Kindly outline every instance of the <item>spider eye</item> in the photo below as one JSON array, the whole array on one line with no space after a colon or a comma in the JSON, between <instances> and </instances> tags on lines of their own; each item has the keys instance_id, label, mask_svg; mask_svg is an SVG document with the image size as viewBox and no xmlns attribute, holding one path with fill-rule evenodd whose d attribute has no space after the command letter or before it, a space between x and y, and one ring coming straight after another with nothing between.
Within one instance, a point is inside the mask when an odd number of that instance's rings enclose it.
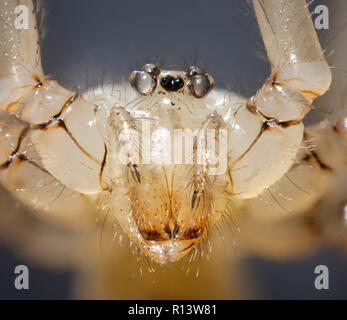
<instances>
[{"instance_id":1,"label":"spider eye","mask_svg":"<svg viewBox=\"0 0 347 320\"><path fill-rule=\"evenodd\" d=\"M161 79L160 83L163 88L168 91L177 91L183 87L184 85L184 81L181 77L177 76L175 77L168 75L170 76L166 76Z\"/></svg>"},{"instance_id":2,"label":"spider eye","mask_svg":"<svg viewBox=\"0 0 347 320\"><path fill-rule=\"evenodd\" d=\"M140 70L142 71L133 71L130 76L130 83L133 88L138 92L143 95L149 95L156 88L157 84L157 78L156 78L160 73L160 71L158 67L153 64L147 64Z\"/></svg>"},{"instance_id":3,"label":"spider eye","mask_svg":"<svg viewBox=\"0 0 347 320\"><path fill-rule=\"evenodd\" d=\"M188 82L188 86L192 95L196 97L197 98L201 98L205 96L212 90L214 85L214 81L213 77L204 72L201 68L193 66L191 67L190 67L186 74L187 78L189 79Z\"/></svg>"}]
</instances>

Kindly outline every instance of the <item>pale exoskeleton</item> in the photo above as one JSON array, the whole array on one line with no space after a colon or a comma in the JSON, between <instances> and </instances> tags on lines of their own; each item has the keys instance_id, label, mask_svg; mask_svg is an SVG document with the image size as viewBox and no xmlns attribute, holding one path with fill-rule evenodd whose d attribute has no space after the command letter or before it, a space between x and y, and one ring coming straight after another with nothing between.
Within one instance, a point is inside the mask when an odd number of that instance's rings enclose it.
<instances>
[{"instance_id":1,"label":"pale exoskeleton","mask_svg":"<svg viewBox=\"0 0 347 320\"><path fill-rule=\"evenodd\" d=\"M286 196L296 198L289 211L299 213L310 207L323 192L330 179L327 170L339 171L345 164L343 150L345 123L342 116L339 122L307 129L306 135L315 137L320 142L314 151L302 148L304 130L302 119L310 109L313 100L329 89L331 77L304 1L255 1L254 5L272 69L272 74L255 96L245 99L225 90L212 89L213 79L197 66L183 71L163 71L153 65L147 65L129 77L133 88L125 83L81 96L63 88L51 77L44 76L41 66L33 15L28 30L16 30L13 26L14 9L18 1L7 1L6 9L2 10L4 30L2 41L4 54L1 58L1 124L2 170L1 174L2 184L22 201L54 219L83 221L87 214L83 208L94 203L105 207L117 220L126 234L139 250L161 265L171 263L196 250L214 224L223 216L230 213L228 207L232 201L239 213L243 206L261 216L270 216L265 210L260 210L259 197L271 187L277 190L284 187ZM204 162L190 164L176 164L172 159L181 150L172 144L170 162L162 164L147 162L131 150L140 148L159 160L165 156L168 135L174 137L176 129L201 129L203 135L211 128L218 134L225 131L227 139L215 138L221 150L226 147L226 167L222 174L210 174L209 151L205 152ZM287 174L299 185L312 185L316 178L328 180L323 186L309 192L316 193L313 198L305 198L298 187L289 196ZM145 136L139 137L145 124L153 134L148 145L144 145ZM129 151L122 162L118 157L123 146ZM312 167L301 166L302 161L311 163ZM24 5L31 9L31 1L23 1ZM327 150L332 143L337 147ZM324 157L328 152L331 158Z\"/></svg>"}]
</instances>

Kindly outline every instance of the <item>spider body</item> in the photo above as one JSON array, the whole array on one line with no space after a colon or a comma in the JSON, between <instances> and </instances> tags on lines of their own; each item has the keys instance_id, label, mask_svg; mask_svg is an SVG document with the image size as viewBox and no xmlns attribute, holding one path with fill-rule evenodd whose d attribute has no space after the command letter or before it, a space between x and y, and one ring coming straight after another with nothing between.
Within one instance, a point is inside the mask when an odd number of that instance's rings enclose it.
<instances>
[{"instance_id":1,"label":"spider body","mask_svg":"<svg viewBox=\"0 0 347 320\"><path fill-rule=\"evenodd\" d=\"M291 1L253 0L254 6L272 70L259 91L247 99L226 90L213 89L214 79L199 67L193 66L184 71L160 70L157 65L147 64L141 70L130 73L130 84L120 83L106 88L94 88L93 93L78 94L60 86L58 82L42 71L34 13L29 9L31 26L28 30L16 30L12 21L16 16L10 9L2 12L4 31L1 36L3 53L0 60L1 100L0 128L2 132L0 142L1 147L0 178L3 185L23 202L33 207L39 212L49 212L67 221L73 216L83 219L83 200L89 197L95 206L95 198L107 198L108 209L137 248L159 264L169 264L179 260L198 247L221 217L229 213L230 201L254 204L271 187L285 186L289 190L285 177L290 172L300 181L311 183L320 175L329 180L329 172L341 169L345 163L339 160L340 145L345 143L345 121L309 128L304 132L303 118L310 111L313 100L328 91L331 80L331 72L325 59L304 0ZM314 203L323 191L323 186L310 201L303 200L302 195L295 192L296 201L291 203L298 214ZM322 142L314 153L303 148L303 138L313 133ZM302 172L297 171L298 164L311 161L315 169ZM336 147L330 149L335 159L331 162L324 157L332 141L337 143ZM74 203L73 210L64 210L67 201ZM31 1L22 0L23 4L33 9ZM9 8L15 8L17 1L8 1ZM259 216L264 215L265 210L259 210Z\"/></svg>"}]
</instances>

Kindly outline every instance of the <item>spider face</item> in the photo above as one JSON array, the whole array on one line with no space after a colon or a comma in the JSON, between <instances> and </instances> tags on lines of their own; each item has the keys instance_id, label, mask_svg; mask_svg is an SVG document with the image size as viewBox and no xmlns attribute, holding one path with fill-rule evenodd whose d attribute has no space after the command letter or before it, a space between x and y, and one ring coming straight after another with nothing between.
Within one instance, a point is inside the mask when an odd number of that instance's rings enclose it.
<instances>
[{"instance_id":1,"label":"spider face","mask_svg":"<svg viewBox=\"0 0 347 320\"><path fill-rule=\"evenodd\" d=\"M217 220L219 213L223 211L225 205L224 192L228 185L226 176L209 176L211 164L207 161L212 157L211 144L204 142L200 139L207 139L207 130L215 135L211 139L215 142L219 137L219 131L223 126L223 119L217 114L211 113L204 98L213 88L213 78L198 67L191 67L185 71L166 70L162 71L153 64L147 64L139 71L132 72L130 76L130 84L140 95L126 105L126 110L119 108L112 113L109 124L114 126L114 130L119 130L118 137L119 150L134 150L122 156L124 168L123 175L117 176L116 170L111 169L110 175L115 183L110 189L119 194L120 184L126 186L124 201L125 205L121 207L119 197L115 196L114 208L119 210L116 214L126 232L137 246L155 261L161 264L169 264L179 260L190 252L206 238L211 221ZM109 146L109 154L118 154L118 151ZM218 156L219 148L212 153ZM139 140L142 148L137 148ZM111 164L113 158L105 162ZM129 214L123 219L123 213ZM205 159L199 159L202 154Z\"/></svg>"},{"instance_id":2,"label":"spider face","mask_svg":"<svg viewBox=\"0 0 347 320\"><path fill-rule=\"evenodd\" d=\"M133 71L130 76L130 83L137 92L145 96L155 93L159 94L172 93L187 93L197 98L203 98L213 89L214 83L214 79L199 67L191 66L186 72L160 71L158 67L153 64L147 64L139 71Z\"/></svg>"}]
</instances>

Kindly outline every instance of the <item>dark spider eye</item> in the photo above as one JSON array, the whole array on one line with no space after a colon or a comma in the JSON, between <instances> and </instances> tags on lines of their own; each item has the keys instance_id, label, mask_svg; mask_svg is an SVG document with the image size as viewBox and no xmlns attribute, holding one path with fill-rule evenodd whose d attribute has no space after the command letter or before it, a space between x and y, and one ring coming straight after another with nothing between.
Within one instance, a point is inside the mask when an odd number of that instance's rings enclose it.
<instances>
[{"instance_id":1,"label":"dark spider eye","mask_svg":"<svg viewBox=\"0 0 347 320\"><path fill-rule=\"evenodd\" d=\"M186 71L186 75L188 79L188 86L192 95L196 97L197 98L201 98L205 96L213 89L214 83L214 79L200 68L199 67L191 66L187 72Z\"/></svg>"},{"instance_id":2,"label":"dark spider eye","mask_svg":"<svg viewBox=\"0 0 347 320\"><path fill-rule=\"evenodd\" d=\"M149 73L145 71L133 71L130 76L129 80L132 87L138 92L143 95L147 95L151 93L156 87L157 86L157 82L156 77Z\"/></svg>"},{"instance_id":3,"label":"dark spider eye","mask_svg":"<svg viewBox=\"0 0 347 320\"><path fill-rule=\"evenodd\" d=\"M183 87L184 85L184 80L180 77L178 76L174 77L169 75L164 77L163 77L160 82L161 85L165 90L170 91L177 91Z\"/></svg>"}]
</instances>

